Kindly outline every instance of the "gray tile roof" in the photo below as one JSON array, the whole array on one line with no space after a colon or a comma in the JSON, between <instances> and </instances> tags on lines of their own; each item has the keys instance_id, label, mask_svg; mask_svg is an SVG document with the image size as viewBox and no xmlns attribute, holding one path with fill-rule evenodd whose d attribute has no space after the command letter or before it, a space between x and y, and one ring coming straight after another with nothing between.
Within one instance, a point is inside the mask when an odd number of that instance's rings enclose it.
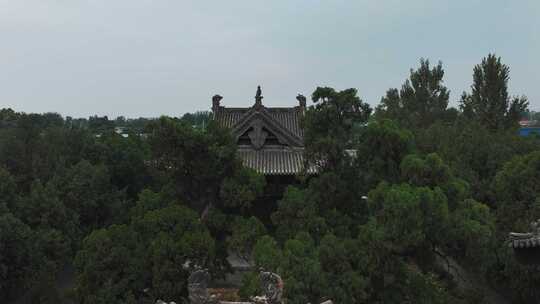
<instances>
[{"instance_id":1,"label":"gray tile roof","mask_svg":"<svg viewBox=\"0 0 540 304\"><path fill-rule=\"evenodd\" d=\"M304 172L303 141L303 133L300 123L305 107L301 105L287 108L282 107L272 108L266 108L259 100L252 107L240 108L219 106L219 99L213 100L213 118L220 125L230 129L234 137L238 140L248 132L251 145L238 142L238 155L245 166L251 168L264 175L294 175ZM277 142L266 141L269 132ZM307 169L308 174L316 173L315 167ZM262 133L262 127L266 130Z\"/></svg>"},{"instance_id":2,"label":"gray tile roof","mask_svg":"<svg viewBox=\"0 0 540 304\"><path fill-rule=\"evenodd\" d=\"M529 248L540 247L540 239L536 238L529 238L531 239L513 240L510 243L510 247L515 248Z\"/></svg>"},{"instance_id":3,"label":"gray tile roof","mask_svg":"<svg viewBox=\"0 0 540 304\"><path fill-rule=\"evenodd\" d=\"M216 111L214 113L214 119L222 126L228 128L232 128L236 123L240 121L244 114L248 112L251 108L227 108L221 107Z\"/></svg>"},{"instance_id":4,"label":"gray tile roof","mask_svg":"<svg viewBox=\"0 0 540 304\"><path fill-rule=\"evenodd\" d=\"M533 233L510 233L509 242L509 247L516 249L523 248L529 248L540 247L540 236L532 234Z\"/></svg>"},{"instance_id":5,"label":"gray tile roof","mask_svg":"<svg viewBox=\"0 0 540 304\"><path fill-rule=\"evenodd\" d=\"M259 150L249 149L239 149L238 154L245 166L251 168L264 175L293 175L303 172L304 164L303 149L263 149ZM308 174L316 174L316 168L312 166L307 171Z\"/></svg>"},{"instance_id":6,"label":"gray tile roof","mask_svg":"<svg viewBox=\"0 0 540 304\"><path fill-rule=\"evenodd\" d=\"M302 114L300 107L282 108L269 108L263 107L263 111L265 111L282 126L293 134L303 139L303 132L300 126L300 121ZM219 110L214 113L214 119L222 126L232 128L238 123L251 108L230 108L220 107Z\"/></svg>"}]
</instances>

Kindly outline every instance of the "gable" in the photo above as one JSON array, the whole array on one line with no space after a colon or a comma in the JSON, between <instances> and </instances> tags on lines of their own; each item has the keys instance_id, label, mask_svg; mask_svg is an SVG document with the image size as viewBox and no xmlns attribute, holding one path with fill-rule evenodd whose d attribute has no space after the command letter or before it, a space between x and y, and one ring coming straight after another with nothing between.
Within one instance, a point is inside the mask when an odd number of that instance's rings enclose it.
<instances>
[{"instance_id":1,"label":"gable","mask_svg":"<svg viewBox=\"0 0 540 304\"><path fill-rule=\"evenodd\" d=\"M300 107L281 108L269 108L262 106L261 108L278 123L288 130L293 134L299 138L303 138L303 133L300 122L303 112ZM220 106L213 110L214 119L223 127L232 128L245 118L246 114L254 108L228 108Z\"/></svg>"},{"instance_id":2,"label":"gable","mask_svg":"<svg viewBox=\"0 0 540 304\"><path fill-rule=\"evenodd\" d=\"M238 144L247 144L247 138L254 148L258 149L262 148L265 144L274 144L295 147L303 147L303 139L295 134L289 129L283 126L280 122L275 119L262 107L258 109L253 108L244 114L243 117L234 124L232 129L232 133Z\"/></svg>"}]
</instances>

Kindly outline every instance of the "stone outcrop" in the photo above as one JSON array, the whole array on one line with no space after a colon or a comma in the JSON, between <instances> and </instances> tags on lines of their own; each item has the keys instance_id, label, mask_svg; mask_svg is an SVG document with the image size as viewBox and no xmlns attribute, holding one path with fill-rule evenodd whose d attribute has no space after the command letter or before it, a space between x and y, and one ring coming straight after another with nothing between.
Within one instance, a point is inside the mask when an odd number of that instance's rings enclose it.
<instances>
[{"instance_id":1,"label":"stone outcrop","mask_svg":"<svg viewBox=\"0 0 540 304\"><path fill-rule=\"evenodd\" d=\"M282 302L283 287L284 285L282 280L280 276L274 273L261 271L260 273L261 289L263 292L263 296L265 297L268 304L281 304Z\"/></svg>"},{"instance_id":2,"label":"stone outcrop","mask_svg":"<svg viewBox=\"0 0 540 304\"><path fill-rule=\"evenodd\" d=\"M210 280L210 275L207 269L198 269L191 273L188 279L188 288L189 300L191 304L216 304L218 303L217 299L209 294L208 289L208 284Z\"/></svg>"}]
</instances>

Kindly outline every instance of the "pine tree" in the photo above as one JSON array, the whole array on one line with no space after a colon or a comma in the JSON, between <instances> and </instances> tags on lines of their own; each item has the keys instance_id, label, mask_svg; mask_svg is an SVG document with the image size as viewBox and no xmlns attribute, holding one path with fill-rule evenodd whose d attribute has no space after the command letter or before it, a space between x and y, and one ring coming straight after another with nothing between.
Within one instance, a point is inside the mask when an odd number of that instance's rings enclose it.
<instances>
[{"instance_id":1,"label":"pine tree","mask_svg":"<svg viewBox=\"0 0 540 304\"><path fill-rule=\"evenodd\" d=\"M431 69L429 60L420 59L420 67L416 70L410 69L410 77L405 82L400 90L394 88L387 91L386 95L382 98L381 103L377 108L376 115L379 118L386 118L397 121L400 125L410 128L424 128L429 126L439 120L446 120L450 115L447 108L449 100L449 90L444 86L443 81L444 72L441 61Z\"/></svg>"}]
</instances>

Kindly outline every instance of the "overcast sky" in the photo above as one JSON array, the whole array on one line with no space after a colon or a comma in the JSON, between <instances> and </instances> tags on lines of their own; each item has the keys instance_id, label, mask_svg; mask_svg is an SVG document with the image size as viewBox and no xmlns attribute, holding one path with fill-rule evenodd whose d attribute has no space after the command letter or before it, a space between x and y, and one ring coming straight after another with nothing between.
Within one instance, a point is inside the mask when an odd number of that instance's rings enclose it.
<instances>
[{"instance_id":1,"label":"overcast sky","mask_svg":"<svg viewBox=\"0 0 540 304\"><path fill-rule=\"evenodd\" d=\"M451 91L451 104L456 105L463 90L469 91L473 66L489 53L495 51L511 69L510 93L528 96L533 109L540 110L540 0L453 0L441 1L427 0L275 1L250 0L239 1L115 0L0 0L0 107L11 107L17 111L34 112L58 112L64 115L83 117L95 114L112 116L123 115L128 117L169 115L173 116L210 108L212 95L218 93L224 97L222 104L229 106L251 106L258 83L263 86L264 104L274 106L295 105L297 92L309 96L317 86L331 86L338 89L357 88L362 99L375 106L388 88L400 86L422 56L435 63L441 59L445 70L445 82Z\"/></svg>"}]
</instances>

